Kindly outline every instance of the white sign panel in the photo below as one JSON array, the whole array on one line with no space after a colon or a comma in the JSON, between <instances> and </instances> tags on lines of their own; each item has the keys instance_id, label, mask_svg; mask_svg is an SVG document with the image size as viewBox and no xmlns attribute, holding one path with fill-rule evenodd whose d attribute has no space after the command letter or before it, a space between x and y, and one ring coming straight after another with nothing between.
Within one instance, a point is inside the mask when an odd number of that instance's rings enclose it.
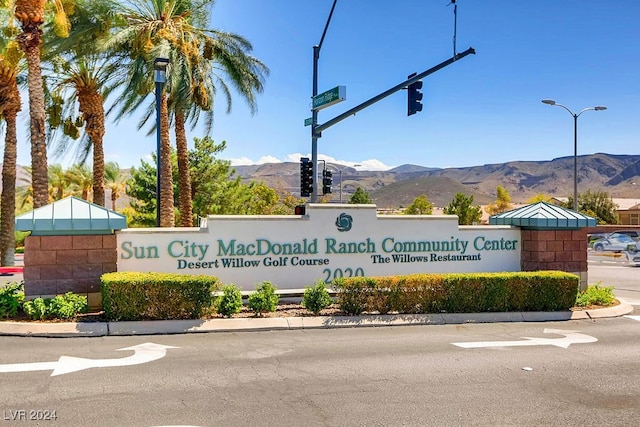
<instances>
[{"instance_id":1,"label":"white sign panel","mask_svg":"<svg viewBox=\"0 0 640 427\"><path fill-rule=\"evenodd\" d=\"M233 283L248 291L254 290L256 284L266 280L270 281L279 289L302 289L319 279L329 283L337 277L396 275L415 273L482 272L520 271L521 238L519 229L506 226L458 226L456 216L445 215L433 216L377 215L375 205L308 204L304 216L209 216L203 228L143 229L127 229L117 232L118 258L118 271L163 272L214 275L224 283Z\"/></svg>"}]
</instances>

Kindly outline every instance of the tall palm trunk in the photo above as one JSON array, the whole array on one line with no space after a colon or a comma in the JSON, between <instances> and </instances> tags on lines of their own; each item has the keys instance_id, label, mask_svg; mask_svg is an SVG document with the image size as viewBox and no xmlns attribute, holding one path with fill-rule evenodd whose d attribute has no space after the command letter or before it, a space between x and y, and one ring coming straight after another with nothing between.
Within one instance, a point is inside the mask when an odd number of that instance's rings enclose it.
<instances>
[{"instance_id":1,"label":"tall palm trunk","mask_svg":"<svg viewBox=\"0 0 640 427\"><path fill-rule=\"evenodd\" d=\"M17 144L16 117L21 108L20 96L14 75L11 83L0 90L0 104L4 104L2 111L6 124L6 131L2 173L2 193L0 205L0 266L12 266L15 262L15 234L16 180Z\"/></svg>"},{"instance_id":2,"label":"tall palm trunk","mask_svg":"<svg viewBox=\"0 0 640 427\"><path fill-rule=\"evenodd\" d=\"M30 115L30 133L32 166L32 180L34 203L35 208L48 204L48 176L47 153L45 133L45 105L40 58L40 49L42 32L39 27L44 21L44 6L45 0L17 0L15 4L15 16L21 23L22 32L17 36L17 40L26 57L28 68L28 88Z\"/></svg>"},{"instance_id":3,"label":"tall palm trunk","mask_svg":"<svg viewBox=\"0 0 640 427\"><path fill-rule=\"evenodd\" d=\"M175 223L173 183L171 159L171 150L169 126L169 120L167 100L167 95L163 93L161 99L161 153L159 165L161 172L160 200L161 204L160 209L160 227L174 227Z\"/></svg>"},{"instance_id":4,"label":"tall palm trunk","mask_svg":"<svg viewBox=\"0 0 640 427\"><path fill-rule=\"evenodd\" d=\"M93 202L100 206L105 206L104 161L104 156L103 139L105 132L103 100L102 96L98 93L94 91L84 91L80 90L78 94L79 109L83 114L85 121L85 129L92 144L93 148Z\"/></svg>"},{"instance_id":5,"label":"tall palm trunk","mask_svg":"<svg viewBox=\"0 0 640 427\"><path fill-rule=\"evenodd\" d=\"M193 214L191 192L191 186L190 171L188 153L188 147L185 128L185 116L183 111L176 111L175 118L175 129L177 156L179 183L179 198L180 226L185 227L193 227Z\"/></svg>"}]
</instances>

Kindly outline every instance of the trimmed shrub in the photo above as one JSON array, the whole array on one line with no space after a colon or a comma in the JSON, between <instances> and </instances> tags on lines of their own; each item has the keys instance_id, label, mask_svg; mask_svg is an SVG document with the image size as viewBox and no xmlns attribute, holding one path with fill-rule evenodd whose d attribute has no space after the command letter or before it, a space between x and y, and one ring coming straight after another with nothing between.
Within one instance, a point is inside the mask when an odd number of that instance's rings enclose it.
<instances>
[{"instance_id":1,"label":"trimmed shrub","mask_svg":"<svg viewBox=\"0 0 640 427\"><path fill-rule=\"evenodd\" d=\"M363 312L433 313L444 312L456 313L471 312L540 311L550 311L567 310L574 306L580 282L578 276L564 272L542 271L538 272L448 274L420 274L364 278L341 278L334 281L334 286L338 292L337 301L343 311L349 314L359 314Z\"/></svg>"},{"instance_id":2,"label":"trimmed shrub","mask_svg":"<svg viewBox=\"0 0 640 427\"><path fill-rule=\"evenodd\" d=\"M0 318L11 317L15 316L23 306L25 296L24 295L23 287L22 283L12 283L0 288Z\"/></svg>"},{"instance_id":3,"label":"trimmed shrub","mask_svg":"<svg viewBox=\"0 0 640 427\"><path fill-rule=\"evenodd\" d=\"M337 302L342 310L349 315L358 315L367 310L367 298L372 292L376 285L376 278L357 277L352 278L339 278L333 281L333 287L338 291L337 298Z\"/></svg>"},{"instance_id":4,"label":"trimmed shrub","mask_svg":"<svg viewBox=\"0 0 640 427\"><path fill-rule=\"evenodd\" d=\"M230 317L234 314L238 313L242 307L242 295L240 289L236 285L232 284L228 284L223 287L222 294L217 300L216 305L217 312L221 314L226 317Z\"/></svg>"},{"instance_id":5,"label":"trimmed shrub","mask_svg":"<svg viewBox=\"0 0 640 427\"><path fill-rule=\"evenodd\" d=\"M317 280L313 286L307 286L305 289L302 300L302 306L311 311L315 316L323 309L331 305L332 303L332 299L326 287L325 283L321 280Z\"/></svg>"},{"instance_id":6,"label":"trimmed shrub","mask_svg":"<svg viewBox=\"0 0 640 427\"><path fill-rule=\"evenodd\" d=\"M279 296L276 293L276 288L270 281L264 281L257 287L255 292L249 295L248 300L248 306L255 314L259 316L266 312L275 312L277 308L279 300Z\"/></svg>"},{"instance_id":7,"label":"trimmed shrub","mask_svg":"<svg viewBox=\"0 0 640 427\"><path fill-rule=\"evenodd\" d=\"M195 319L200 318L209 312L212 306L212 292L218 290L218 278L211 276L164 273L116 272L102 275L101 281L102 304L106 317L110 320L142 320Z\"/></svg>"}]
</instances>

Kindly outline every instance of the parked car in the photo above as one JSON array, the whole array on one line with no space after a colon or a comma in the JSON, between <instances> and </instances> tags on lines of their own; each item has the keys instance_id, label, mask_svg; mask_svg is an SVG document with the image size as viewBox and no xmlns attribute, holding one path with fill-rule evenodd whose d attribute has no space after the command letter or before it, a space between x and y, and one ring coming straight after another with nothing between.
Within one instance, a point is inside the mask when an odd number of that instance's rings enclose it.
<instances>
[{"instance_id":1,"label":"parked car","mask_svg":"<svg viewBox=\"0 0 640 427\"><path fill-rule=\"evenodd\" d=\"M587 237L588 247L593 248L594 243L599 240L603 239L607 237L607 233L590 233L586 235L588 236Z\"/></svg>"},{"instance_id":2,"label":"parked car","mask_svg":"<svg viewBox=\"0 0 640 427\"><path fill-rule=\"evenodd\" d=\"M598 252L603 251L611 251L620 252L625 251L636 252L640 251L640 242L637 241L625 234L617 233L611 233L605 237L593 242L593 249Z\"/></svg>"},{"instance_id":3,"label":"parked car","mask_svg":"<svg viewBox=\"0 0 640 427\"><path fill-rule=\"evenodd\" d=\"M614 233L627 235L636 241L640 241L640 231L634 230L618 230L613 232L612 231L612 235Z\"/></svg>"}]
</instances>

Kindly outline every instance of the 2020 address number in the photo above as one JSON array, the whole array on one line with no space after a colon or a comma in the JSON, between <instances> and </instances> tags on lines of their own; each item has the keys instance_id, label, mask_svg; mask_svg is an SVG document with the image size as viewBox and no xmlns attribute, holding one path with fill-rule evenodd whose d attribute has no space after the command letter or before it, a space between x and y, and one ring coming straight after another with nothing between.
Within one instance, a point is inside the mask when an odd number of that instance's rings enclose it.
<instances>
[{"instance_id":1,"label":"2020 address number","mask_svg":"<svg viewBox=\"0 0 640 427\"><path fill-rule=\"evenodd\" d=\"M326 283L331 283L333 280L344 277L364 277L365 275L364 270L359 267L355 269L348 267L347 268L325 269L323 270L323 274L325 274L324 281Z\"/></svg>"}]
</instances>

